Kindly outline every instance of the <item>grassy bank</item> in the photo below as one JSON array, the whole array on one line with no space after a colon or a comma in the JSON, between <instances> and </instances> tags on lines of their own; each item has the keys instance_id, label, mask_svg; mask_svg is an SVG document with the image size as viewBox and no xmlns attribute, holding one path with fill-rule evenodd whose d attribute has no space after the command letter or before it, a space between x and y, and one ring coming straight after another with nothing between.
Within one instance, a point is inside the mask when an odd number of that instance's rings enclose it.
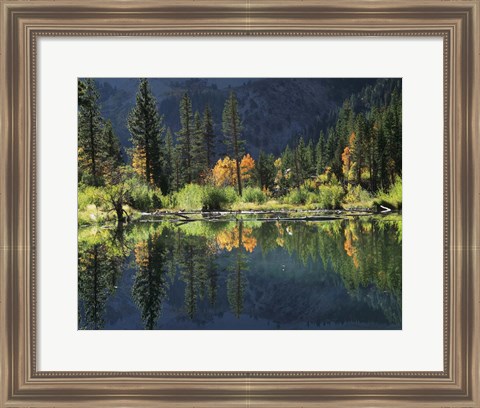
<instances>
[{"instance_id":1,"label":"grassy bank","mask_svg":"<svg viewBox=\"0 0 480 408\"><path fill-rule=\"evenodd\" d=\"M160 190L139 184L132 184L128 189L123 207L130 220L134 220L140 217L142 212L153 212L160 209L179 211L254 210L351 210L358 209L376 211L382 206L395 210L401 210L402 204L402 183L399 178L389 191L382 191L373 196L359 186L349 186L345 188L338 184L315 186L305 184L278 198L268 191L263 191L256 187L246 187L241 198L234 188L229 186L222 188L206 185L191 184L187 185L177 192L167 195L162 195ZM78 198L78 222L79 226L88 225L116 224L116 215L112 209L106 187L89 187L79 187Z\"/></svg>"}]
</instances>

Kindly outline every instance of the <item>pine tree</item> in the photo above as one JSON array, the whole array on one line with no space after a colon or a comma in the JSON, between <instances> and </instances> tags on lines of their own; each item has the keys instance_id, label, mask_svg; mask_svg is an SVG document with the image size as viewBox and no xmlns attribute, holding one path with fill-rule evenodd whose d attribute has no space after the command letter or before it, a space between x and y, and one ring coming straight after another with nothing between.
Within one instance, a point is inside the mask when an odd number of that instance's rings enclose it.
<instances>
[{"instance_id":1,"label":"pine tree","mask_svg":"<svg viewBox=\"0 0 480 408\"><path fill-rule=\"evenodd\" d=\"M86 81L80 80L79 79L77 84L78 104L79 110L82 105L84 105L85 101L86 89L87 88Z\"/></svg>"},{"instance_id":2,"label":"pine tree","mask_svg":"<svg viewBox=\"0 0 480 408\"><path fill-rule=\"evenodd\" d=\"M335 128L335 138L336 140L334 157L331 164L333 171L339 179L343 179L343 172L342 155L349 142L349 138L353 130L354 122L354 113L351 107L350 99L345 100L343 105L339 112L338 119Z\"/></svg>"},{"instance_id":3,"label":"pine tree","mask_svg":"<svg viewBox=\"0 0 480 408\"><path fill-rule=\"evenodd\" d=\"M212 114L209 105L206 105L203 117L203 128L204 140L206 152L206 165L209 170L213 166L215 154L215 139L216 137L214 131Z\"/></svg>"},{"instance_id":4,"label":"pine tree","mask_svg":"<svg viewBox=\"0 0 480 408\"><path fill-rule=\"evenodd\" d=\"M281 165L282 177L280 180L280 189L283 191L289 188L294 185L295 181L294 177L292 177L292 171L294 171L294 155L289 145L287 145L282 154L281 159Z\"/></svg>"},{"instance_id":5,"label":"pine tree","mask_svg":"<svg viewBox=\"0 0 480 408\"><path fill-rule=\"evenodd\" d=\"M378 124L376 120L377 114L377 109L373 108L369 115L367 123L367 130L365 136L365 152L367 164L368 164L370 181L370 191L375 193L377 184L377 162L376 145L378 130Z\"/></svg>"},{"instance_id":6,"label":"pine tree","mask_svg":"<svg viewBox=\"0 0 480 408\"><path fill-rule=\"evenodd\" d=\"M361 113L356 116L355 121L354 139L350 141L350 148L352 156L352 161L356 162L356 166L355 179L357 184L361 184L361 171L365 161L365 141L367 129L366 121L364 115Z\"/></svg>"},{"instance_id":7,"label":"pine tree","mask_svg":"<svg viewBox=\"0 0 480 408\"><path fill-rule=\"evenodd\" d=\"M201 180L202 176L205 176L206 171L207 157L207 153L205 148L205 144L204 133L201 118L198 110L194 115L193 125L192 140L192 175L193 181L198 182Z\"/></svg>"},{"instance_id":8,"label":"pine tree","mask_svg":"<svg viewBox=\"0 0 480 408\"><path fill-rule=\"evenodd\" d=\"M164 146L163 174L165 179L165 186L163 191L167 192L167 193L171 192L174 186L174 177L175 155L175 148L173 142L173 136L169 127L166 132Z\"/></svg>"},{"instance_id":9,"label":"pine tree","mask_svg":"<svg viewBox=\"0 0 480 408\"><path fill-rule=\"evenodd\" d=\"M179 146L178 145L174 147L173 156L173 161L172 186L174 191L178 191L181 188L183 175L182 174L182 152Z\"/></svg>"},{"instance_id":10,"label":"pine tree","mask_svg":"<svg viewBox=\"0 0 480 408\"><path fill-rule=\"evenodd\" d=\"M333 164L335 160L336 142L335 132L334 132L333 128L329 128L327 133L326 148L325 164L333 168Z\"/></svg>"},{"instance_id":11,"label":"pine tree","mask_svg":"<svg viewBox=\"0 0 480 408\"><path fill-rule=\"evenodd\" d=\"M192 105L191 100L187 93L185 93L180 102L180 118L181 128L177 134L177 146L179 150L181 164L183 168L182 181L190 184L193 180L194 169L192 167L193 132L193 126Z\"/></svg>"},{"instance_id":12,"label":"pine tree","mask_svg":"<svg viewBox=\"0 0 480 408\"><path fill-rule=\"evenodd\" d=\"M276 171L275 166L275 159L272 153L268 155L265 152L261 151L260 152L255 169L257 181L260 188L272 190L274 186L275 180Z\"/></svg>"},{"instance_id":13,"label":"pine tree","mask_svg":"<svg viewBox=\"0 0 480 408\"><path fill-rule=\"evenodd\" d=\"M303 155L305 160L304 165L304 177L306 178L315 174L316 165L315 160L315 151L312 139L310 139L308 143L305 147Z\"/></svg>"},{"instance_id":14,"label":"pine tree","mask_svg":"<svg viewBox=\"0 0 480 408\"><path fill-rule=\"evenodd\" d=\"M389 175L389 184L394 183L396 175L401 175L402 165L402 149L401 108L401 101L396 90L394 90L391 96L391 100L383 115L383 127L385 135L385 138L388 160L387 166Z\"/></svg>"},{"instance_id":15,"label":"pine tree","mask_svg":"<svg viewBox=\"0 0 480 408\"><path fill-rule=\"evenodd\" d=\"M157 103L147 79L141 79L139 85L136 97L136 104L130 113L127 120L127 126L130 133L133 146L133 155L132 160L137 172L144 176L147 183L160 186L161 178L161 149L160 144L161 136L164 130L163 121L157 110Z\"/></svg>"},{"instance_id":16,"label":"pine tree","mask_svg":"<svg viewBox=\"0 0 480 408\"><path fill-rule=\"evenodd\" d=\"M78 130L78 156L79 168L82 180L88 184L99 186L101 183L101 175L100 166L102 158L102 149L104 145L102 141L102 129L103 121L100 112L100 107L98 103L99 93L96 87L93 79L86 79L78 85L80 94L79 95Z\"/></svg>"},{"instance_id":17,"label":"pine tree","mask_svg":"<svg viewBox=\"0 0 480 408\"><path fill-rule=\"evenodd\" d=\"M296 147L293 151L294 166L294 170L295 184L298 189L300 189L300 187L306 177L306 171L305 165L308 161L306 152L307 154L305 143L303 137L300 138Z\"/></svg>"},{"instance_id":18,"label":"pine tree","mask_svg":"<svg viewBox=\"0 0 480 408\"><path fill-rule=\"evenodd\" d=\"M114 169L123 164L124 162L122 154L121 146L120 142L118 138L114 132L111 121L109 119L105 124L103 130L102 141L104 145L103 154L104 155L103 159L109 163L110 167Z\"/></svg>"},{"instance_id":19,"label":"pine tree","mask_svg":"<svg viewBox=\"0 0 480 408\"><path fill-rule=\"evenodd\" d=\"M225 142L231 153L236 163L237 182L238 192L241 197L242 195L242 186L240 162L243 152L244 141L241 139L242 125L238 109L238 102L234 92L232 91L229 97L225 103L222 117L223 121L222 126Z\"/></svg>"},{"instance_id":20,"label":"pine tree","mask_svg":"<svg viewBox=\"0 0 480 408\"><path fill-rule=\"evenodd\" d=\"M376 183L383 189L387 189L389 185L388 170L388 150L387 141L382 121L382 114L380 111L375 118L376 136L374 150L374 154L376 158L377 168L377 172Z\"/></svg>"},{"instance_id":21,"label":"pine tree","mask_svg":"<svg viewBox=\"0 0 480 408\"><path fill-rule=\"evenodd\" d=\"M354 113L351 107L349 99L345 100L343 105L339 112L339 114L335 130L339 141L340 150L343 151L343 148L347 145L349 136L353 130L354 122Z\"/></svg>"},{"instance_id":22,"label":"pine tree","mask_svg":"<svg viewBox=\"0 0 480 408\"><path fill-rule=\"evenodd\" d=\"M316 146L316 173L321 175L324 171L325 167L326 150L325 143L325 137L323 131L321 131L320 134L319 139Z\"/></svg>"}]
</instances>

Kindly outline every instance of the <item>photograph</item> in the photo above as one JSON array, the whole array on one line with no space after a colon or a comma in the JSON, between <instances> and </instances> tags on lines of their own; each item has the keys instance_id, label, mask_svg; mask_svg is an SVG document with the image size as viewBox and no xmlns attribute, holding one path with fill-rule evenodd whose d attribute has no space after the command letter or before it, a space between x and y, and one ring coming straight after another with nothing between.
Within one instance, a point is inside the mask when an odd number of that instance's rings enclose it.
<instances>
[{"instance_id":1,"label":"photograph","mask_svg":"<svg viewBox=\"0 0 480 408\"><path fill-rule=\"evenodd\" d=\"M78 78L78 330L402 330L402 78Z\"/></svg>"}]
</instances>

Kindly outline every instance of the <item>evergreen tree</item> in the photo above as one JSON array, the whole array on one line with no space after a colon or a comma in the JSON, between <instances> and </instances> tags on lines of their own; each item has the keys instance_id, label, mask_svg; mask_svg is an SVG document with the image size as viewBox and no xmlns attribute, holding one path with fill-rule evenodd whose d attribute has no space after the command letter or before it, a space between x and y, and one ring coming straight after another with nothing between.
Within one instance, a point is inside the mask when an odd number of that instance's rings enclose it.
<instances>
[{"instance_id":1,"label":"evergreen tree","mask_svg":"<svg viewBox=\"0 0 480 408\"><path fill-rule=\"evenodd\" d=\"M79 82L79 101L78 124L78 157L80 177L84 182L98 187L101 183L101 169L102 151L104 147L102 139L103 134L102 131L103 120L100 114L100 107L98 102L99 94L93 79L87 79Z\"/></svg>"},{"instance_id":2,"label":"evergreen tree","mask_svg":"<svg viewBox=\"0 0 480 408\"><path fill-rule=\"evenodd\" d=\"M193 179L194 170L192 166L193 132L193 123L192 104L189 95L185 92L180 102L180 118L181 128L177 134L177 144L181 165L183 169L181 178L183 183L191 183Z\"/></svg>"},{"instance_id":3,"label":"evergreen tree","mask_svg":"<svg viewBox=\"0 0 480 408\"><path fill-rule=\"evenodd\" d=\"M77 88L78 100L78 109L84 105L85 101L86 90L87 88L86 81L80 80L78 80Z\"/></svg>"},{"instance_id":4,"label":"evergreen tree","mask_svg":"<svg viewBox=\"0 0 480 408\"><path fill-rule=\"evenodd\" d=\"M200 182L203 175L204 177L206 172L207 166L207 152L205 148L205 144L204 133L201 118L198 110L194 115L194 120L192 136L192 177L195 182Z\"/></svg>"},{"instance_id":5,"label":"evergreen tree","mask_svg":"<svg viewBox=\"0 0 480 408\"><path fill-rule=\"evenodd\" d=\"M281 156L281 165L282 177L280 181L280 189L283 191L288 189L294 185L296 180L292 176L294 169L294 155L289 145L287 145Z\"/></svg>"},{"instance_id":6,"label":"evergreen tree","mask_svg":"<svg viewBox=\"0 0 480 408\"><path fill-rule=\"evenodd\" d=\"M206 154L206 165L209 170L214 164L215 152L215 141L216 137L214 131L212 113L209 105L206 105L205 110L203 116L203 127L204 139Z\"/></svg>"},{"instance_id":7,"label":"evergreen tree","mask_svg":"<svg viewBox=\"0 0 480 408\"><path fill-rule=\"evenodd\" d=\"M335 160L336 144L336 138L335 133L333 128L329 128L327 133L326 150L326 157L325 164L333 168Z\"/></svg>"},{"instance_id":8,"label":"evergreen tree","mask_svg":"<svg viewBox=\"0 0 480 408\"><path fill-rule=\"evenodd\" d=\"M236 163L236 171L238 192L241 197L242 195L242 183L240 163L243 152L244 140L241 139L242 125L238 109L238 102L234 92L232 91L229 97L225 103L222 119L223 119L222 127L225 138L225 142Z\"/></svg>"},{"instance_id":9,"label":"evergreen tree","mask_svg":"<svg viewBox=\"0 0 480 408\"><path fill-rule=\"evenodd\" d=\"M182 153L181 148L177 145L174 149L173 153L172 186L174 191L178 191L181 188L182 184L183 177L182 172Z\"/></svg>"},{"instance_id":10,"label":"evergreen tree","mask_svg":"<svg viewBox=\"0 0 480 408\"><path fill-rule=\"evenodd\" d=\"M102 141L104 145L103 154L103 160L109 163L109 167L113 170L124 163L120 142L113 130L112 124L109 119L105 124L103 130Z\"/></svg>"},{"instance_id":11,"label":"evergreen tree","mask_svg":"<svg viewBox=\"0 0 480 408\"><path fill-rule=\"evenodd\" d=\"M387 189L389 185L388 170L388 147L386 137L383 126L382 119L382 115L379 111L375 119L375 126L374 124L376 130L375 134L376 136L374 149L374 153L376 160L377 167L376 182L376 186L380 186L381 189Z\"/></svg>"},{"instance_id":12,"label":"evergreen tree","mask_svg":"<svg viewBox=\"0 0 480 408\"><path fill-rule=\"evenodd\" d=\"M268 155L264 152L260 151L259 157L257 161L255 169L256 175L257 180L260 188L265 189L272 190L274 186L275 180L276 171L275 166L275 159L272 153Z\"/></svg>"},{"instance_id":13,"label":"evergreen tree","mask_svg":"<svg viewBox=\"0 0 480 408\"><path fill-rule=\"evenodd\" d=\"M140 175L144 177L145 181L150 184L154 184L160 187L161 179L161 149L160 142L164 129L163 120L158 113L156 100L151 90L149 83L147 79L141 79L136 96L136 104L128 116L127 122L127 126L130 133L133 146L133 150L132 165Z\"/></svg>"},{"instance_id":14,"label":"evergreen tree","mask_svg":"<svg viewBox=\"0 0 480 408\"><path fill-rule=\"evenodd\" d=\"M339 112L338 119L335 128L335 137L336 141L335 146L335 151L331 166L333 171L339 179L343 179L342 162L341 158L345 148L348 145L350 136L353 131L354 119L354 113L351 107L351 103L349 99L345 100L343 105Z\"/></svg>"},{"instance_id":15,"label":"evergreen tree","mask_svg":"<svg viewBox=\"0 0 480 408\"><path fill-rule=\"evenodd\" d=\"M378 128L378 124L376 121L377 113L377 109L373 108L369 115L367 123L367 130L365 136L365 150L366 160L368 165L370 182L370 191L372 192L376 191L377 181L377 156L376 151Z\"/></svg>"},{"instance_id":16,"label":"evergreen tree","mask_svg":"<svg viewBox=\"0 0 480 408\"><path fill-rule=\"evenodd\" d=\"M170 128L168 128L165 137L164 150L163 173L165 179L164 181L164 185L162 185L162 190L168 193L172 191L174 186L174 178L175 156L175 147L173 143L173 137Z\"/></svg>"},{"instance_id":17,"label":"evergreen tree","mask_svg":"<svg viewBox=\"0 0 480 408\"><path fill-rule=\"evenodd\" d=\"M323 131L321 131L320 134L319 139L316 146L316 172L317 174L321 174L324 172L326 159L326 154L325 137Z\"/></svg>"},{"instance_id":18,"label":"evergreen tree","mask_svg":"<svg viewBox=\"0 0 480 408\"><path fill-rule=\"evenodd\" d=\"M355 126L354 137L350 141L350 148L352 157L352 161L356 163L356 167L355 178L357 184L361 184L361 172L364 165L365 157L365 141L367 129L366 121L364 115L361 113L356 116L355 121Z\"/></svg>"},{"instance_id":19,"label":"evergreen tree","mask_svg":"<svg viewBox=\"0 0 480 408\"><path fill-rule=\"evenodd\" d=\"M303 137L300 137L297 145L293 151L294 168L293 171L295 182L296 187L299 189L306 177L306 169L305 165L308 164L307 151Z\"/></svg>"},{"instance_id":20,"label":"evergreen tree","mask_svg":"<svg viewBox=\"0 0 480 408\"><path fill-rule=\"evenodd\" d=\"M387 165L389 176L389 184L394 183L396 175L401 175L402 169L402 135L401 112L401 101L396 90L394 90L392 94L390 103L385 110L383 120L383 130L384 128L386 146L388 153L388 161Z\"/></svg>"},{"instance_id":21,"label":"evergreen tree","mask_svg":"<svg viewBox=\"0 0 480 408\"><path fill-rule=\"evenodd\" d=\"M315 150L312 139L311 138L306 146L305 146L303 154L304 158L304 177L307 178L314 175L315 173L316 168L315 157Z\"/></svg>"}]
</instances>

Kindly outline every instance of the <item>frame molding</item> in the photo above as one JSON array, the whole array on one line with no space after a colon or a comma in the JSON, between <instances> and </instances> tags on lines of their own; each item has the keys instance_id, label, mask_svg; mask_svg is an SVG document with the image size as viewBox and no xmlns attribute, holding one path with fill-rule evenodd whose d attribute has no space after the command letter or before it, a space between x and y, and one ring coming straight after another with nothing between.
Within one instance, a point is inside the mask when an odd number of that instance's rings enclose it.
<instances>
[{"instance_id":1,"label":"frame molding","mask_svg":"<svg viewBox=\"0 0 480 408\"><path fill-rule=\"evenodd\" d=\"M478 271L480 264L480 160L480 0L381 0L341 1L335 5L327 0L282 1L252 0L221 2L213 0L123 0L0 0L0 169L0 266L0 407L46 406L67 407L114 406L193 406L198 407L227 406L342 406L480 407L480 278ZM50 36L212 36L430 36L444 38L444 372L221 372L41 372L36 369L36 274L35 257L36 169L36 46L38 38Z\"/></svg>"}]
</instances>

